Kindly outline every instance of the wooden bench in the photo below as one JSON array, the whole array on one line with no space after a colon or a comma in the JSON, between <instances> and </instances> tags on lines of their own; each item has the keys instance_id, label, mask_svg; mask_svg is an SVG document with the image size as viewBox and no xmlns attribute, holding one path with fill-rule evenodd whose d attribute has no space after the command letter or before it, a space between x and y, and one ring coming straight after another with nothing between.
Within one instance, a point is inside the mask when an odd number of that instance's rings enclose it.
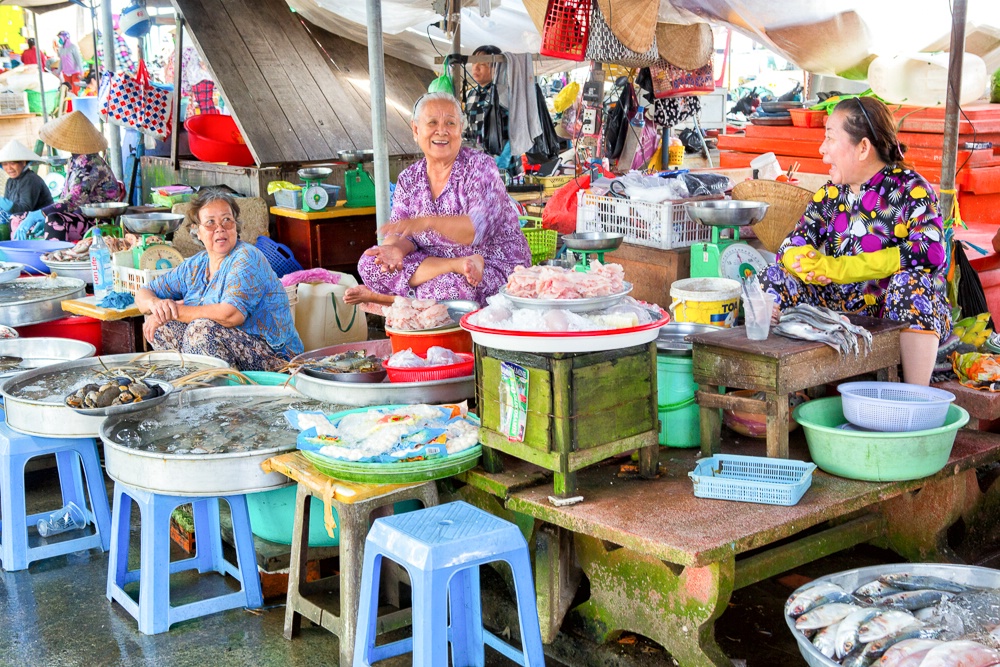
<instances>
[{"instance_id":1,"label":"wooden bench","mask_svg":"<svg viewBox=\"0 0 1000 667\"><path fill-rule=\"evenodd\" d=\"M746 338L745 328L740 327L690 336L693 346L692 375L700 390L696 393L700 411L701 445L704 456L719 452L721 440L721 408L767 415L767 457L788 458L789 394L868 373L877 373L880 380L898 381L899 333L904 325L897 322L862 316L851 316L851 322L866 328L873 335L872 349L868 354L842 355L823 343L791 339L771 333L766 340L753 341ZM718 393L721 387L764 391L764 401Z\"/></svg>"},{"instance_id":2,"label":"wooden bench","mask_svg":"<svg viewBox=\"0 0 1000 667\"><path fill-rule=\"evenodd\" d=\"M971 418L969 427L982 431L997 431L1000 427L1000 393L978 390L963 386L956 379L935 384L936 388L948 391L955 395L955 405L963 408L969 412Z\"/></svg>"},{"instance_id":3,"label":"wooden bench","mask_svg":"<svg viewBox=\"0 0 1000 667\"><path fill-rule=\"evenodd\" d=\"M698 451L670 449L661 458L658 480L621 479L617 464L593 466L578 473L578 491L586 500L573 506L555 507L549 502L550 482L531 464L510 459L506 472L491 475L478 468L465 474L462 498L518 523L534 542L536 590L544 642L553 641L568 611L573 617L573 627L600 644L627 632L639 633L663 645L677 665L700 666L733 664L714 641L714 622L726 608L733 591L866 541L891 549L911 561L958 561L947 543L948 528L962 520L969 531L989 527L994 520L989 511L1000 494L1000 482L981 492L975 470L1000 459L1000 439L996 435L964 430L960 432L947 467L930 478L905 482L877 483L853 481L817 472L808 492L796 506L787 507L694 498L688 474L694 467ZM580 577L576 563L589 580L590 598L570 610ZM758 445L736 453L760 454Z\"/></svg>"}]
</instances>

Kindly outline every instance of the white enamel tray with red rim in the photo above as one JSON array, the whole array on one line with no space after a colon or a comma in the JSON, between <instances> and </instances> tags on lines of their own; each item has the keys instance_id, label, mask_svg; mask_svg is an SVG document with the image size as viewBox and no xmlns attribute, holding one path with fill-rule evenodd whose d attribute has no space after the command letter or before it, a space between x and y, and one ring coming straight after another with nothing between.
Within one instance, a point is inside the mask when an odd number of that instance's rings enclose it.
<instances>
[{"instance_id":1,"label":"white enamel tray with red rim","mask_svg":"<svg viewBox=\"0 0 1000 667\"><path fill-rule=\"evenodd\" d=\"M661 327L670 322L670 315L661 308L661 319L635 327L592 331L554 332L530 332L493 329L472 324L467 320L473 313L463 316L460 323L463 328L470 332L475 344L502 350L526 352L564 353L594 352L619 349L648 343L656 340Z\"/></svg>"}]
</instances>

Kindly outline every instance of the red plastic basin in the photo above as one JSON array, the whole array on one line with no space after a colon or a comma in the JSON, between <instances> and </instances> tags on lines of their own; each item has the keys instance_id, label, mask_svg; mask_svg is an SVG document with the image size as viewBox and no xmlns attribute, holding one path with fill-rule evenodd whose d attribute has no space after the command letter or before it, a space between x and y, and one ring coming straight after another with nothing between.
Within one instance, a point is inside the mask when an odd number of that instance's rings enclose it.
<instances>
[{"instance_id":1,"label":"red plastic basin","mask_svg":"<svg viewBox=\"0 0 1000 667\"><path fill-rule=\"evenodd\" d=\"M255 162L235 122L231 116L216 114L199 114L186 119L184 124L188 134L189 146L193 155L203 162L224 162L234 166L253 166Z\"/></svg>"},{"instance_id":2,"label":"red plastic basin","mask_svg":"<svg viewBox=\"0 0 1000 667\"><path fill-rule=\"evenodd\" d=\"M460 327L456 326L451 328L429 332L413 331L385 330L390 340L393 353L408 349L412 350L416 355L425 355L430 347L438 346L447 348L457 353L473 353L471 334Z\"/></svg>"},{"instance_id":3,"label":"red plastic basin","mask_svg":"<svg viewBox=\"0 0 1000 667\"><path fill-rule=\"evenodd\" d=\"M101 321L93 318L82 316L71 316L52 321L16 328L21 338L48 337L64 338L86 342L92 344L96 349L95 356L100 356L102 352L102 334Z\"/></svg>"}]
</instances>

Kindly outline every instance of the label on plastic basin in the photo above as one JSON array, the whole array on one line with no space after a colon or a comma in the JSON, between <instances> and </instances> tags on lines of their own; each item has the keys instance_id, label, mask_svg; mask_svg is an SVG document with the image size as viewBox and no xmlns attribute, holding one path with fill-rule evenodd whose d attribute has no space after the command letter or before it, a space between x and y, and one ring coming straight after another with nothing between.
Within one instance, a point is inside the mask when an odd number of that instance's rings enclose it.
<instances>
[{"instance_id":1,"label":"label on plastic basin","mask_svg":"<svg viewBox=\"0 0 1000 667\"><path fill-rule=\"evenodd\" d=\"M527 369L515 364L503 361L501 365L501 378L499 391L500 401L500 425L503 433L507 435L509 441L523 442L526 428L529 375Z\"/></svg>"}]
</instances>

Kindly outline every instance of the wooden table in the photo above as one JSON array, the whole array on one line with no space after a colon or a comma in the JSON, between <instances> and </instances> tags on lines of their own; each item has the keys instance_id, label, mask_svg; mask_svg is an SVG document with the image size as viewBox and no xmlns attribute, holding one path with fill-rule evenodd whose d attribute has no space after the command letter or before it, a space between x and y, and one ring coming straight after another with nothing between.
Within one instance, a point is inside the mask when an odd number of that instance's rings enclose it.
<instances>
[{"instance_id":1,"label":"wooden table","mask_svg":"<svg viewBox=\"0 0 1000 667\"><path fill-rule=\"evenodd\" d=\"M101 321L102 354L123 354L146 351L147 347L142 330L143 316L140 310L133 305L125 309L112 309L99 306L97 297L90 296L80 299L66 300L62 302L62 309L69 313L93 318Z\"/></svg>"},{"instance_id":2,"label":"wooden table","mask_svg":"<svg viewBox=\"0 0 1000 667\"><path fill-rule=\"evenodd\" d=\"M551 481L541 468L508 457L504 473L490 474L480 468L464 473L461 498L518 524L534 547L536 594L544 643L551 643L568 615L575 631L598 643L613 641L624 632L638 633L661 644L671 656L663 665L731 667L732 663L715 642L714 622L726 609L733 591L859 544L869 542L894 551L910 561L961 562L947 543L949 529L960 522L969 536L988 532L995 522L994 509L1000 497L1000 481L981 490L976 470L1000 460L1000 439L994 434L961 430L948 463L938 474L921 480L881 483L854 481L816 472L810 489L797 505L789 507L694 498L688 474L699 455L698 450L662 450L658 479L621 478L616 462L592 466L578 473L578 490L585 500L579 504L555 508L549 501ZM589 598L574 606L582 573L589 581ZM737 447L740 454L761 455L759 442ZM799 433L795 435L795 453L804 458L807 454Z\"/></svg>"},{"instance_id":3,"label":"wooden table","mask_svg":"<svg viewBox=\"0 0 1000 667\"><path fill-rule=\"evenodd\" d=\"M392 503L414 499L419 500L425 507L438 504L436 484L432 481L415 484L364 484L338 480L321 472L298 451L271 457L260 465L267 472L278 472L298 482L283 636L290 640L299 632L303 616L338 636L341 665L352 665L353 658L365 540L373 513L391 513ZM327 510L325 520L327 531L332 537L336 524L330 509L336 509L340 529L339 548L339 574L310 582L306 581L306 570L310 516L310 495L325 502ZM402 609L379 616L379 633L410 625L410 609ZM339 587L339 604L336 611L319 603ZM390 601L398 607L398 590L390 593Z\"/></svg>"},{"instance_id":4,"label":"wooden table","mask_svg":"<svg viewBox=\"0 0 1000 667\"><path fill-rule=\"evenodd\" d=\"M290 248L298 262L305 268L322 268L355 274L358 261L365 250L377 243L377 224L374 207L347 208L341 203L335 207L322 211L310 212L274 206L269 211L276 216L277 240Z\"/></svg>"},{"instance_id":5,"label":"wooden table","mask_svg":"<svg viewBox=\"0 0 1000 667\"><path fill-rule=\"evenodd\" d=\"M872 350L866 354L842 355L823 343L791 339L771 333L765 341L748 340L744 326L689 336L693 344L692 364L693 378L699 385L697 400L700 407L701 447L704 456L720 452L721 416L719 409L732 409L767 415L767 456L788 458L789 394L868 373L877 373L881 381L898 381L897 367L900 362L899 334L906 324L853 314L850 321L865 328L873 334ZM764 401L718 393L721 386L765 392Z\"/></svg>"}]
</instances>

